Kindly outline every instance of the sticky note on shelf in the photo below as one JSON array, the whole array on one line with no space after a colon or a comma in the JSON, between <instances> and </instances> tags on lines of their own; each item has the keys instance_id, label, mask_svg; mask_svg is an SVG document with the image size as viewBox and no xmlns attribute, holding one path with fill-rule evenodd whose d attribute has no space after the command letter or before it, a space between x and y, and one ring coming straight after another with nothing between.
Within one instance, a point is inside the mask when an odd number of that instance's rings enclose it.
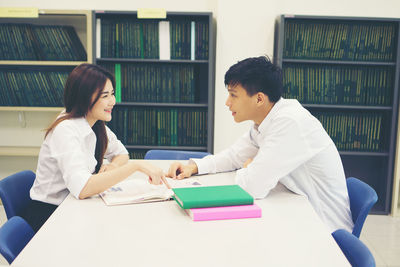
<instances>
[{"instance_id":1,"label":"sticky note on shelf","mask_svg":"<svg viewBox=\"0 0 400 267\"><path fill-rule=\"evenodd\" d=\"M164 9L138 9L137 14L138 19L165 19L166 17L166 10Z\"/></svg>"},{"instance_id":2,"label":"sticky note on shelf","mask_svg":"<svg viewBox=\"0 0 400 267\"><path fill-rule=\"evenodd\" d=\"M0 17L7 18L38 18L39 14L38 8L31 8L21 7L23 8L17 7L3 7L1 8L0 9Z\"/></svg>"}]
</instances>

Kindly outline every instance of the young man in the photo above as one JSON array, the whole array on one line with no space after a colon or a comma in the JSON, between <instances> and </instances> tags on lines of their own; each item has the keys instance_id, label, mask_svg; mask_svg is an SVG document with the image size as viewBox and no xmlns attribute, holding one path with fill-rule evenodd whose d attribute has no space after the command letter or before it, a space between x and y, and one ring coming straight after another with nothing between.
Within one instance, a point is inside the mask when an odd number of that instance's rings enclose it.
<instances>
[{"instance_id":1,"label":"young man","mask_svg":"<svg viewBox=\"0 0 400 267\"><path fill-rule=\"evenodd\" d=\"M170 167L168 176L179 179L185 178L195 174L215 173L236 170L236 182L256 198L264 198L279 182L295 193L306 196L320 217L332 231L342 228L352 231L353 226L343 166L338 152L333 142L317 119L310 114L296 99L282 99L282 77L281 70L264 57L245 59L232 66L225 75L225 82L229 95L225 103L229 108L235 121L239 122L251 120L255 123L248 132L238 140L229 148L215 155L208 156L202 159L192 159L187 166L174 162Z\"/></svg>"}]
</instances>

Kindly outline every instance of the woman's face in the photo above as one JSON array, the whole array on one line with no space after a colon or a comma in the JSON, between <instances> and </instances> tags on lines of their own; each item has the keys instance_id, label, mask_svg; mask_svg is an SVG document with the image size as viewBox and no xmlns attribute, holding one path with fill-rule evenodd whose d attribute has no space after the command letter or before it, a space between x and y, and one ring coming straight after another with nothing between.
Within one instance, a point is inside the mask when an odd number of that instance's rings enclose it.
<instances>
[{"instance_id":1,"label":"woman's face","mask_svg":"<svg viewBox=\"0 0 400 267\"><path fill-rule=\"evenodd\" d=\"M112 117L111 115L113 107L116 103L115 98L114 89L110 80L108 79L103 89L100 94L100 97L89 111L86 116L86 118L89 123L91 127L99 120L106 121L110 121ZM96 98L96 94L95 93L92 97L92 102Z\"/></svg>"}]
</instances>

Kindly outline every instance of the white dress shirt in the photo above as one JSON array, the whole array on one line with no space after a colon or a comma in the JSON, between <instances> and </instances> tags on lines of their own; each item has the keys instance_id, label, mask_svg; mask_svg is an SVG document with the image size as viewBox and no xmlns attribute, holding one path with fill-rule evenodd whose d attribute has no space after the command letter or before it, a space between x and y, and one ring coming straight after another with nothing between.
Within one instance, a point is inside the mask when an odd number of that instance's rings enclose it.
<instances>
[{"instance_id":1,"label":"white dress shirt","mask_svg":"<svg viewBox=\"0 0 400 267\"><path fill-rule=\"evenodd\" d=\"M48 134L43 143L40 150L36 174L36 178L30 192L31 199L57 205L60 205L70 192L74 197L78 198L81 191L95 170L97 163L95 156L96 136L92 129L85 118L76 118L62 121ZM128 153L124 146L110 129L106 127L108 142L105 158L111 161L114 156Z\"/></svg>"},{"instance_id":2,"label":"white dress shirt","mask_svg":"<svg viewBox=\"0 0 400 267\"><path fill-rule=\"evenodd\" d=\"M229 171L238 169L236 176L236 182L256 198L264 198L279 182L295 193L306 196L320 217L332 231L343 228L351 232L353 227L344 171L340 157L335 145L324 129L320 122L314 117L295 100L281 98L274 106L259 126L255 125L242 137L229 148L215 155L211 155L201 159L192 159L198 167L199 174ZM247 168L242 168L245 161L250 158L254 158Z\"/></svg>"}]
</instances>

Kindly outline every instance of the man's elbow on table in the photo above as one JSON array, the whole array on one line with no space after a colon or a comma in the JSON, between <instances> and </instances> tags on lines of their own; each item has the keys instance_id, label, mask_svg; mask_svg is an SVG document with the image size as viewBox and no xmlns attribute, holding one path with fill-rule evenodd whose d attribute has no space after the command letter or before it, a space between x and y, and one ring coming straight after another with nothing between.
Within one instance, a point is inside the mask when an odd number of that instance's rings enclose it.
<instances>
[{"instance_id":1,"label":"man's elbow on table","mask_svg":"<svg viewBox=\"0 0 400 267\"><path fill-rule=\"evenodd\" d=\"M270 190L271 189L268 189L264 186L254 179L254 177L249 177L248 175L244 175L246 174L246 169L242 169L237 171L235 179L235 182L251 195L256 199L262 199L266 197Z\"/></svg>"}]
</instances>

